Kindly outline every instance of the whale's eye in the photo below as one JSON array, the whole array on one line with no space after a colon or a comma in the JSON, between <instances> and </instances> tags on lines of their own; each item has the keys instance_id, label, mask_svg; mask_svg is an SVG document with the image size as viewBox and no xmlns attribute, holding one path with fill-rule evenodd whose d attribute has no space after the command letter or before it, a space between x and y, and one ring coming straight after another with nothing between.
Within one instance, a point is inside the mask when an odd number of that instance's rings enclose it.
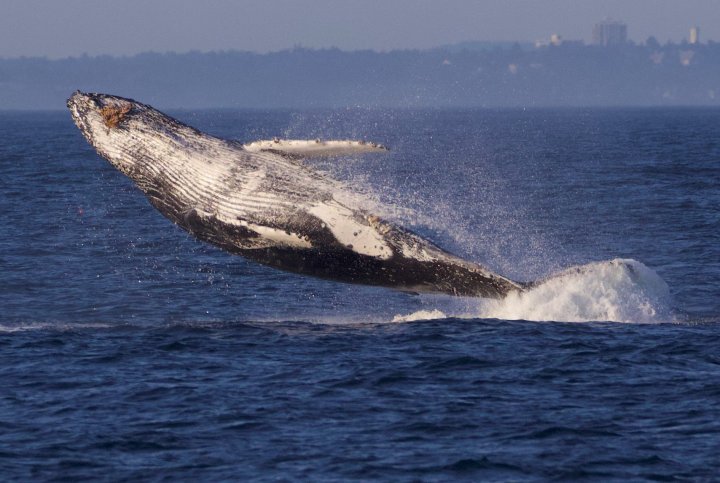
<instances>
[{"instance_id":1,"label":"whale's eye","mask_svg":"<svg viewBox=\"0 0 720 483\"><path fill-rule=\"evenodd\" d=\"M109 105L102 108L100 112L104 120L105 124L108 128L116 128L119 124L131 110L132 107L131 104L122 104L124 105L117 106Z\"/></svg>"}]
</instances>

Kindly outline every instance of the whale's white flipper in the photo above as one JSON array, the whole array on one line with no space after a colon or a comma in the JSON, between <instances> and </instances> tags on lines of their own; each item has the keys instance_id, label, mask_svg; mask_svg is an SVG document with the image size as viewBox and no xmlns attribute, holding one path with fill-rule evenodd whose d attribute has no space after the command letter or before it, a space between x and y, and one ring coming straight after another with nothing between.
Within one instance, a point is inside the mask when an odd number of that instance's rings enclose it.
<instances>
[{"instance_id":1,"label":"whale's white flipper","mask_svg":"<svg viewBox=\"0 0 720 483\"><path fill-rule=\"evenodd\" d=\"M242 145L246 151L253 152L272 152L292 157L305 158L328 157L373 152L381 152L389 150L384 146L376 143L354 140L312 140L282 139L276 138L272 140L260 140Z\"/></svg>"}]
</instances>

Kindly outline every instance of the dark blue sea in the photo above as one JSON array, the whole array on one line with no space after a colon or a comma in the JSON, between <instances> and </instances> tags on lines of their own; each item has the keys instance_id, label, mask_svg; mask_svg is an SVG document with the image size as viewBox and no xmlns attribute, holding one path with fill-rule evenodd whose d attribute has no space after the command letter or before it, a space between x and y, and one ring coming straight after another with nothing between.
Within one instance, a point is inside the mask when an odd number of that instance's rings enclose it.
<instances>
[{"instance_id":1,"label":"dark blue sea","mask_svg":"<svg viewBox=\"0 0 720 483\"><path fill-rule=\"evenodd\" d=\"M516 280L535 280L584 264L521 296L502 301L415 295L307 278L266 268L197 241L161 216L130 181L94 153L65 112L0 112L0 478L4 481L55 480L196 480L364 481L718 480L720 472L720 109L456 110L177 111L170 114L209 133L245 141L273 138L358 138L389 145L390 153L309 162L347 185L361 204L459 254Z\"/></svg>"}]
</instances>

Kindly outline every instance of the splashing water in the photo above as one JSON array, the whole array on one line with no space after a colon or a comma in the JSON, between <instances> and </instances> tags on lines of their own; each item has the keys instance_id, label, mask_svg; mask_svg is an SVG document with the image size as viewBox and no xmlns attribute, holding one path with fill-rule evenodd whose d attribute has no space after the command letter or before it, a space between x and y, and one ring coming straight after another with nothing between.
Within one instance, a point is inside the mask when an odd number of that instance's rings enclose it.
<instances>
[{"instance_id":1,"label":"splashing water","mask_svg":"<svg viewBox=\"0 0 720 483\"><path fill-rule=\"evenodd\" d=\"M398 314L392 320L392 322L409 322L421 320L430 320L447 318L447 315L443 312L437 309L431 310L423 310L417 311L411 314L406 315L402 315Z\"/></svg>"},{"instance_id":2,"label":"splashing water","mask_svg":"<svg viewBox=\"0 0 720 483\"><path fill-rule=\"evenodd\" d=\"M394 322L435 319L451 316L465 318L493 318L511 320L574 322L607 321L618 322L653 323L673 321L670 308L670 297L668 285L652 270L640 262L630 259L615 259L571 268L550 277L528 291L521 293L512 293L502 300L480 300L473 310L459 314L447 314L437 310L423 310L407 315L395 315Z\"/></svg>"},{"instance_id":3,"label":"splashing water","mask_svg":"<svg viewBox=\"0 0 720 483\"><path fill-rule=\"evenodd\" d=\"M669 302L670 297L668 285L652 270L640 262L629 259L617 259L571 268L551 277L525 293L513 293L503 300L487 302L479 314L484 318L524 319L542 321L605 321L628 322L655 322L668 321L670 317Z\"/></svg>"},{"instance_id":4,"label":"splashing water","mask_svg":"<svg viewBox=\"0 0 720 483\"><path fill-rule=\"evenodd\" d=\"M669 288L657 273L640 262L632 259L614 259L569 268L542 280L532 288L522 293L511 293L503 300L492 300L484 299L472 302L473 308L468 312L467 301L463 302L464 310L443 312L437 308L420 310L410 314L396 314L392 322L404 322L439 319L448 317L570 322L608 321L617 322L652 323L674 321L671 313ZM339 192L338 196L349 205L358 206L404 225L422 225L444 230L463 245L478 243L474 236L464 231L459 223L450 223L451 229L442 223L454 212L449 207L439 211L445 215L436 217L425 215L413 208L404 207L403 198L391 203L362 178L355 175L352 182L342 181L337 184L349 189ZM486 249L494 243L484 243ZM504 238L496 236L494 241Z\"/></svg>"}]
</instances>

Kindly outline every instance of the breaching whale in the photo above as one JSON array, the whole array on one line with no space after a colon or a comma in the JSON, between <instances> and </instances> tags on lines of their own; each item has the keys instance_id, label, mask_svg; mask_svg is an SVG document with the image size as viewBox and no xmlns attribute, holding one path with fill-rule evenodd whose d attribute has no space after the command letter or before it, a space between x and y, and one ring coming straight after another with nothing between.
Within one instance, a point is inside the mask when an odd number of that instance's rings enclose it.
<instances>
[{"instance_id":1,"label":"breaching whale","mask_svg":"<svg viewBox=\"0 0 720 483\"><path fill-rule=\"evenodd\" d=\"M378 151L386 150L381 145L356 141L333 141L269 140L246 144L211 136L174 119L145 104L117 96L77 91L66 101L74 122L97 153L130 178L162 214L199 239L263 264L291 272L344 282L388 287L409 292L500 298L531 286L498 275L478 264L458 258L412 232L365 211L348 206L339 200L346 187L302 162L307 157Z\"/></svg>"}]
</instances>

